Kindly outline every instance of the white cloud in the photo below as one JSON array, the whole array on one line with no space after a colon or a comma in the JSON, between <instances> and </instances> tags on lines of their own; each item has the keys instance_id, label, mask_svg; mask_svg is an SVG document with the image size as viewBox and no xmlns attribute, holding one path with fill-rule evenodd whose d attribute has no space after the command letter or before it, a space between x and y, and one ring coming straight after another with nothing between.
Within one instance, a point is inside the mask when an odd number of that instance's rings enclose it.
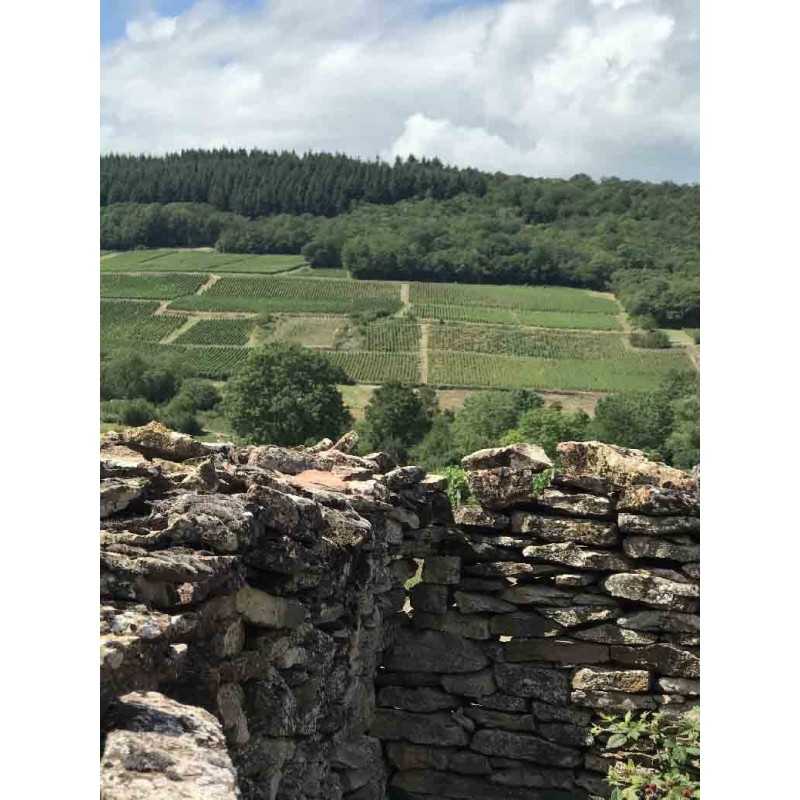
<instances>
[{"instance_id":1,"label":"white cloud","mask_svg":"<svg viewBox=\"0 0 800 800\"><path fill-rule=\"evenodd\" d=\"M162 152L186 147L223 146L335 150L368 157L413 153L463 165L537 175L570 175L576 172L653 179L697 180L698 123L697 9L694 0L519 0L458 8L428 0L400 3L371 0L303 0L273 0L256 11L234 13L219 0L204 0L176 18L148 16L129 22L125 38L103 49L102 138L104 151Z\"/></svg>"}]
</instances>

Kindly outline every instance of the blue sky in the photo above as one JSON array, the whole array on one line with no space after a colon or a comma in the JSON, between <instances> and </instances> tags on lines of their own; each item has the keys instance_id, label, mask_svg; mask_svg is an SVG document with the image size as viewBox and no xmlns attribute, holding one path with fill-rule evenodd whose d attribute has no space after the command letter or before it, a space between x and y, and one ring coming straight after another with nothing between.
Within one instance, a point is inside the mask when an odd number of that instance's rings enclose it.
<instances>
[{"instance_id":1,"label":"blue sky","mask_svg":"<svg viewBox=\"0 0 800 800\"><path fill-rule=\"evenodd\" d=\"M184 148L225 146L338 151L367 158L414 154L438 157L449 163L520 174L565 177L578 173L650 180L698 181L699 172L699 22L697 0L254 0L101 0L101 143L105 152L168 152Z\"/></svg>"}]
</instances>

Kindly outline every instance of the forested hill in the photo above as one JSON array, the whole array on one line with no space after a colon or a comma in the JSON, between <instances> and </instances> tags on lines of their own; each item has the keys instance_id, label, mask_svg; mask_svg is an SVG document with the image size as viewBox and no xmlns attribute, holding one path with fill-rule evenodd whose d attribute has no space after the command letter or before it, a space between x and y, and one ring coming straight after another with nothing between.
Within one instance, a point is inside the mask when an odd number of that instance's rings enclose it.
<instances>
[{"instance_id":1,"label":"forested hill","mask_svg":"<svg viewBox=\"0 0 800 800\"><path fill-rule=\"evenodd\" d=\"M447 167L437 160L399 159L392 165L379 161L368 162L338 154L310 153L300 156L292 152L274 152L234 150L192 150L160 157L107 155L101 159L101 205L122 202L154 203L203 202L224 210L251 217L283 213L333 216L348 211L353 202L390 203L415 197L449 198L461 193L481 196L487 192L487 177L476 170Z\"/></svg>"},{"instance_id":2,"label":"forested hill","mask_svg":"<svg viewBox=\"0 0 800 800\"><path fill-rule=\"evenodd\" d=\"M674 326L699 324L699 187L695 185L658 184L609 178L597 181L580 174L567 180L530 178L449 167L434 159L398 159L392 164L332 154L218 150L190 151L158 157L109 155L101 158L101 247L105 249L211 245L229 252L304 253L315 266L346 266L356 278L522 284L552 284L614 290L636 320Z\"/></svg>"}]
</instances>

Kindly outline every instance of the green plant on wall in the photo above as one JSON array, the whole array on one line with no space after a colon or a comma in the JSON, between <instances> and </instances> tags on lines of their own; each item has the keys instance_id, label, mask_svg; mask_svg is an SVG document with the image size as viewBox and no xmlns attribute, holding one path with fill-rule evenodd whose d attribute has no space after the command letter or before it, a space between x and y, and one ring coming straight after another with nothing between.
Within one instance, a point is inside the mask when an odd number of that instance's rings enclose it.
<instances>
[{"instance_id":1,"label":"green plant on wall","mask_svg":"<svg viewBox=\"0 0 800 800\"><path fill-rule=\"evenodd\" d=\"M457 466L450 466L443 469L444 476L447 480L447 487L446 492L452 507L454 508L464 504L471 496L465 470Z\"/></svg>"},{"instance_id":2,"label":"green plant on wall","mask_svg":"<svg viewBox=\"0 0 800 800\"><path fill-rule=\"evenodd\" d=\"M612 789L611 800L683 800L687 798L700 798L700 729L699 706L681 715L645 712L636 718L628 711L623 718L602 715L602 722L593 727L592 734L597 737L608 736L605 746L606 751L629 751L636 754L635 758L615 762L608 770L607 780Z\"/></svg>"},{"instance_id":3,"label":"green plant on wall","mask_svg":"<svg viewBox=\"0 0 800 800\"><path fill-rule=\"evenodd\" d=\"M531 494L534 498L539 497L546 488L551 484L555 474L555 468L549 468L535 475L532 481Z\"/></svg>"}]
</instances>

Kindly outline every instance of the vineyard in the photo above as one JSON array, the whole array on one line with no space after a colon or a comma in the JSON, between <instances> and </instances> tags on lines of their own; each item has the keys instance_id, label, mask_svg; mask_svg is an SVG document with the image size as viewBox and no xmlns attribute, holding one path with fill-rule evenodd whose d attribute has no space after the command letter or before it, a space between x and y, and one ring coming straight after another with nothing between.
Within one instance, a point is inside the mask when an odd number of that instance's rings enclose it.
<instances>
[{"instance_id":1,"label":"vineyard","mask_svg":"<svg viewBox=\"0 0 800 800\"><path fill-rule=\"evenodd\" d=\"M208 276L181 274L168 275L156 274L152 275L105 274L101 276L101 298L175 299L183 295L191 295L204 283Z\"/></svg>"},{"instance_id":2,"label":"vineyard","mask_svg":"<svg viewBox=\"0 0 800 800\"><path fill-rule=\"evenodd\" d=\"M596 330L611 331L622 330L617 317L610 314L598 313L555 311L540 311L495 307L428 305L413 305L410 312L422 319L438 321L456 321L512 325L525 325L546 328Z\"/></svg>"},{"instance_id":3,"label":"vineyard","mask_svg":"<svg viewBox=\"0 0 800 800\"><path fill-rule=\"evenodd\" d=\"M284 272L303 266L306 262L302 256L282 255L258 255L210 252L203 250L171 250L166 249L154 251L136 251L116 254L101 260L101 271L106 273L121 272L178 272L255 273L268 274Z\"/></svg>"},{"instance_id":4,"label":"vineyard","mask_svg":"<svg viewBox=\"0 0 800 800\"><path fill-rule=\"evenodd\" d=\"M244 362L250 347L265 342L289 342L313 348L341 367L355 383L378 384L390 381L458 388L531 388L560 392L600 392L653 389L668 370L690 370L691 332L671 335L672 347L658 351L631 348L617 303L609 295L563 287L508 286L410 283L352 280L344 269L312 269L301 256L253 255L166 249L106 255L101 262L101 340L104 352L124 347L174 357L204 377L226 379Z\"/></svg>"},{"instance_id":5,"label":"vineyard","mask_svg":"<svg viewBox=\"0 0 800 800\"><path fill-rule=\"evenodd\" d=\"M393 381L411 384L419 384L419 358L418 354L406 353L335 351L324 351L319 351L333 363L343 368L348 377L357 383L379 384Z\"/></svg>"},{"instance_id":6,"label":"vineyard","mask_svg":"<svg viewBox=\"0 0 800 800\"><path fill-rule=\"evenodd\" d=\"M551 286L506 286L428 283L410 283L410 302L424 305L473 306L548 311L595 313L616 315L618 310L614 300L585 290Z\"/></svg>"},{"instance_id":7,"label":"vineyard","mask_svg":"<svg viewBox=\"0 0 800 800\"><path fill-rule=\"evenodd\" d=\"M622 334L610 334L602 335L551 330L499 327L483 325L445 324L431 324L429 345L432 350L459 351L553 359L622 359L629 352L625 346Z\"/></svg>"},{"instance_id":8,"label":"vineyard","mask_svg":"<svg viewBox=\"0 0 800 800\"><path fill-rule=\"evenodd\" d=\"M173 307L186 310L217 311L241 311L259 313L334 313L347 314L380 309L386 313L395 313L401 305L398 285L376 282L344 280L321 280L310 278L263 278L223 277L201 295L181 298Z\"/></svg>"},{"instance_id":9,"label":"vineyard","mask_svg":"<svg viewBox=\"0 0 800 800\"><path fill-rule=\"evenodd\" d=\"M673 369L686 369L688 363L684 354L660 353L632 354L616 360L543 359L446 351L430 351L429 356L429 383L441 386L464 387L521 388L596 391L605 392L651 390L666 373Z\"/></svg>"},{"instance_id":10,"label":"vineyard","mask_svg":"<svg viewBox=\"0 0 800 800\"><path fill-rule=\"evenodd\" d=\"M182 326L186 321L186 317L176 316L153 316L154 311L158 308L159 303L128 301L109 301L101 301L101 342L105 345L145 342L158 342Z\"/></svg>"},{"instance_id":11,"label":"vineyard","mask_svg":"<svg viewBox=\"0 0 800 800\"><path fill-rule=\"evenodd\" d=\"M174 340L178 344L220 346L247 346L253 327L253 320L247 319L200 319Z\"/></svg>"}]
</instances>

